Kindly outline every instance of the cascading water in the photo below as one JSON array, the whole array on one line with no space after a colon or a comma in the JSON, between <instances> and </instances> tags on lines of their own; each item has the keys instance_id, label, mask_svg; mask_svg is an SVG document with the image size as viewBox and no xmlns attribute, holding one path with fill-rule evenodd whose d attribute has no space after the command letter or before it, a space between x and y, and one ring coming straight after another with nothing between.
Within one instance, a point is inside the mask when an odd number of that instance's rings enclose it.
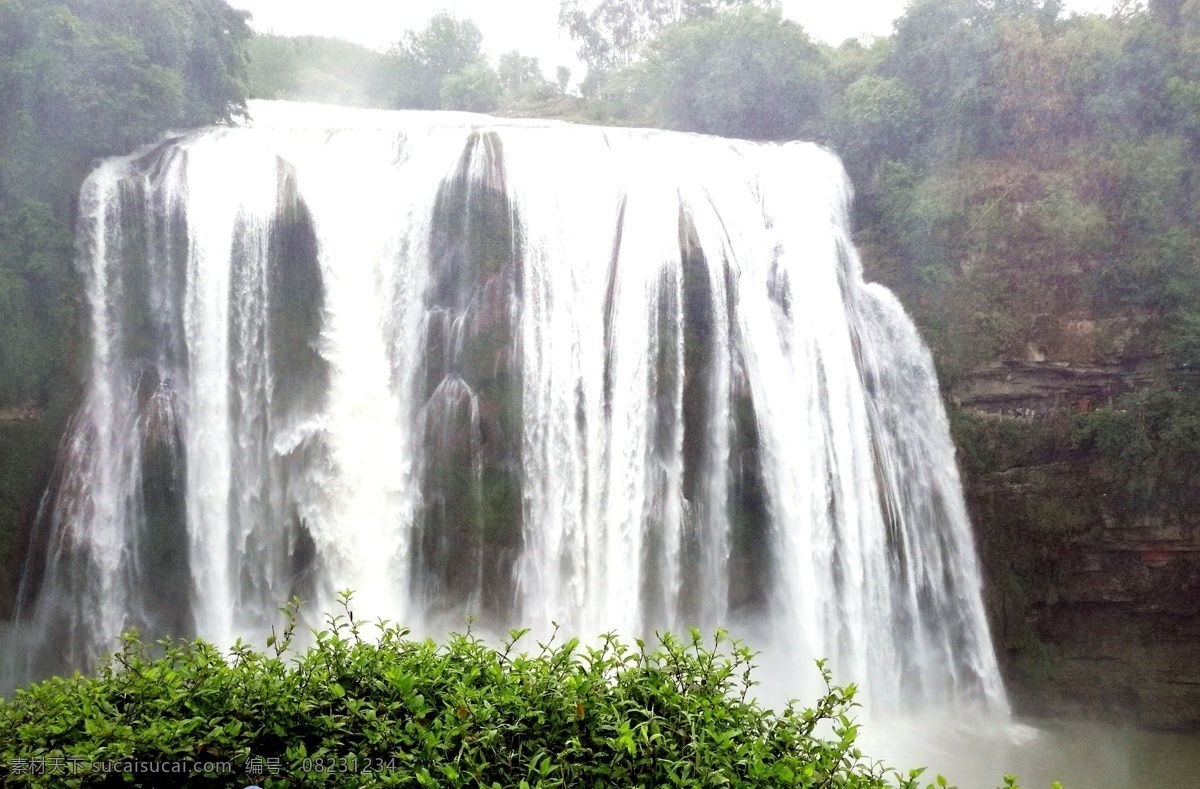
<instances>
[{"instance_id":1,"label":"cascading water","mask_svg":"<svg viewBox=\"0 0 1200 789\"><path fill-rule=\"evenodd\" d=\"M993 710L1006 707L981 601L979 572L930 357L900 306L887 290L864 282L847 230L848 185L835 157L812 144L759 144L655 131L604 129L446 113L382 113L265 103L253 105L254 124L194 132L134 157L106 161L88 178L81 200L79 257L92 352L86 394L39 522L47 554L26 571L17 648L26 678L89 664L126 628L230 642L263 637L283 602L298 594L313 611L333 610L338 589L356 590L356 612L436 631L472 613L493 624L641 635L658 628L762 625L772 648L803 673L811 657L829 657L838 680L860 682L871 708L889 710L970 698Z\"/></svg>"}]
</instances>

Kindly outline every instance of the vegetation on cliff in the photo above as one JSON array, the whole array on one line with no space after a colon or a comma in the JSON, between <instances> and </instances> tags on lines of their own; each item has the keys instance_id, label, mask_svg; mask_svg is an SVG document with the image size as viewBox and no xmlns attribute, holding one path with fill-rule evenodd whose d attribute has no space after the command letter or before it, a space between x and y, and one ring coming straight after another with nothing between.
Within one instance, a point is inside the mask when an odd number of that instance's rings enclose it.
<instances>
[{"instance_id":1,"label":"vegetation on cliff","mask_svg":"<svg viewBox=\"0 0 1200 789\"><path fill-rule=\"evenodd\" d=\"M64 363L66 327L72 319L73 294L70 273L73 234L70 222L80 182L95 157L129 152L171 128L185 128L226 120L245 111L243 41L250 35L243 16L219 0L140 0L92 1L6 0L0 4L0 321L7 330L0 348L0 403L45 399L48 373Z\"/></svg>"},{"instance_id":2,"label":"vegetation on cliff","mask_svg":"<svg viewBox=\"0 0 1200 789\"><path fill-rule=\"evenodd\" d=\"M220 0L120 0L116 2L5 0L0 5L0 321L7 329L0 351L0 402L44 399L48 371L64 363L64 329L71 319L73 296L69 272L73 234L70 221L80 182L95 157L129 152L170 128L191 127L228 119L244 111L244 58L241 47L249 32L243 17Z\"/></svg>"}]
</instances>

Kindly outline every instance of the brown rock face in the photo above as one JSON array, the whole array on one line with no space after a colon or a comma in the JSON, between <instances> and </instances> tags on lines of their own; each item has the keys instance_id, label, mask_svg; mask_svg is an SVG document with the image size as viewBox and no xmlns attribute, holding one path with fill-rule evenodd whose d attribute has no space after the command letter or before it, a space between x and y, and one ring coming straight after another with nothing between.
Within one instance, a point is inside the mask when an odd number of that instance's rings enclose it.
<instances>
[{"instance_id":1,"label":"brown rock face","mask_svg":"<svg viewBox=\"0 0 1200 789\"><path fill-rule=\"evenodd\" d=\"M42 409L35 401L21 404L6 406L0 406L0 424L8 423L36 422L42 418Z\"/></svg>"},{"instance_id":2,"label":"brown rock face","mask_svg":"<svg viewBox=\"0 0 1200 789\"><path fill-rule=\"evenodd\" d=\"M1155 726L1200 727L1200 518L1195 513L1162 511L1131 516L1116 506L1104 471L1083 458L1039 466L1020 467L968 477L969 500L980 529L994 631L1017 709L1038 715L1081 714L1128 720Z\"/></svg>"},{"instance_id":3,"label":"brown rock face","mask_svg":"<svg viewBox=\"0 0 1200 789\"><path fill-rule=\"evenodd\" d=\"M1091 352L1039 361L1008 361L974 372L955 384L949 395L968 499L978 534L993 630L1015 708L1026 714L1095 716L1158 727L1200 728L1200 511L1185 501L1160 497L1133 508L1121 493L1122 482L1109 460L1073 441L1076 413L1118 404L1120 396L1166 382L1166 366L1153 356L1116 359L1091 345ZM1097 329L1074 322L1069 328L1090 342ZM1110 335L1125 336L1109 326Z\"/></svg>"}]
</instances>

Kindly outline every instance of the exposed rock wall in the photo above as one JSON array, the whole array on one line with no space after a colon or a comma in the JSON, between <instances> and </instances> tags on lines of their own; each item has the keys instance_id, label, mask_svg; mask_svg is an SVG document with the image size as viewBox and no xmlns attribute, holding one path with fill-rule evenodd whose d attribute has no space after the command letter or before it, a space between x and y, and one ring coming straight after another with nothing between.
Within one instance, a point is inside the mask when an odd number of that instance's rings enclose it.
<instances>
[{"instance_id":1,"label":"exposed rock wall","mask_svg":"<svg viewBox=\"0 0 1200 789\"><path fill-rule=\"evenodd\" d=\"M78 385L61 384L45 404L27 403L0 407L0 625L13 617L19 584L30 542L34 535L35 520L42 493L50 480L54 466L54 452L78 401Z\"/></svg>"},{"instance_id":2,"label":"exposed rock wall","mask_svg":"<svg viewBox=\"0 0 1200 789\"><path fill-rule=\"evenodd\" d=\"M975 371L959 380L948 392L968 495L986 575L987 599L997 644L1017 712L1038 715L1088 715L1165 727L1200 728L1200 511L1186 502L1162 499L1135 511L1121 498L1119 476L1105 458L1075 446L1072 437L1075 413L1119 403L1119 397L1165 382L1167 372L1158 357L1125 355L1095 344L1089 353L1063 353L1057 358L1014 360Z\"/></svg>"}]
</instances>

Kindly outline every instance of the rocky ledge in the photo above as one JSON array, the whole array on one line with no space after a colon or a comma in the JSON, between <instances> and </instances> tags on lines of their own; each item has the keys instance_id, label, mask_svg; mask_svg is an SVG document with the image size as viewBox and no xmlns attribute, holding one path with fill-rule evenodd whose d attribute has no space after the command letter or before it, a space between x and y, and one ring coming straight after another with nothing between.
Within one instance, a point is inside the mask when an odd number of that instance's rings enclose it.
<instances>
[{"instance_id":1,"label":"rocky ledge","mask_svg":"<svg viewBox=\"0 0 1200 789\"><path fill-rule=\"evenodd\" d=\"M25 403L13 405L0 406L0 424L10 423L33 422L40 421L43 417L43 409L35 403Z\"/></svg>"}]
</instances>

